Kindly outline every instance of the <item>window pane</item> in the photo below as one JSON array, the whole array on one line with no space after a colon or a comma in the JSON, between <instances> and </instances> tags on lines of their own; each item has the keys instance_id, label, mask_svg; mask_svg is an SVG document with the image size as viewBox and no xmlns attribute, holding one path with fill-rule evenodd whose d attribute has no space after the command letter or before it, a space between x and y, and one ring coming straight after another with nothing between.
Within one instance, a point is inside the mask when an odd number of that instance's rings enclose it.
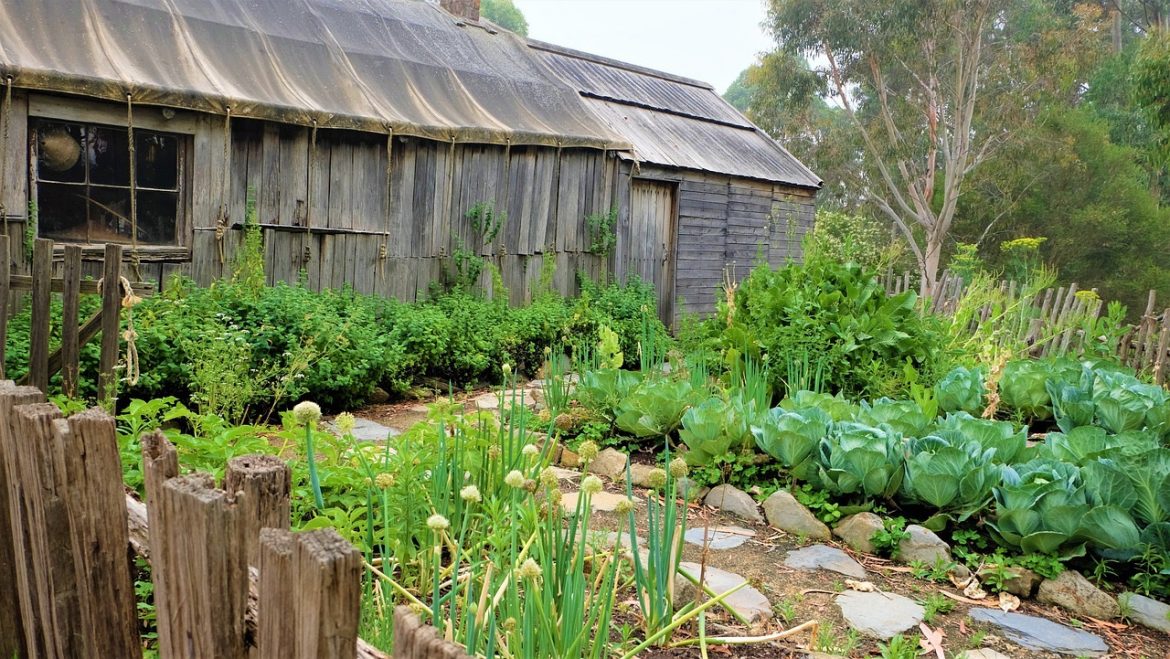
<instances>
[{"instance_id":1,"label":"window pane","mask_svg":"<svg viewBox=\"0 0 1170 659\"><path fill-rule=\"evenodd\" d=\"M99 126L90 126L90 183L129 186L129 160L127 134L126 130Z\"/></svg>"},{"instance_id":2,"label":"window pane","mask_svg":"<svg viewBox=\"0 0 1170 659\"><path fill-rule=\"evenodd\" d=\"M37 126L38 136L37 150L39 155L37 171L39 179L52 181L81 182L85 181L85 164L82 155L82 145L85 141L85 129L80 125L55 122L42 122Z\"/></svg>"},{"instance_id":3,"label":"window pane","mask_svg":"<svg viewBox=\"0 0 1170 659\"><path fill-rule=\"evenodd\" d=\"M142 187L177 190L177 174L178 150L177 139L172 136L143 131L135 133L138 185Z\"/></svg>"},{"instance_id":4,"label":"window pane","mask_svg":"<svg viewBox=\"0 0 1170 659\"><path fill-rule=\"evenodd\" d=\"M131 235L130 206L130 195L128 189L90 187L88 205L90 242L98 243L111 242L129 242Z\"/></svg>"},{"instance_id":5,"label":"window pane","mask_svg":"<svg viewBox=\"0 0 1170 659\"><path fill-rule=\"evenodd\" d=\"M139 191L137 199L138 221L138 240L143 243L164 244L176 244L176 223L178 194L169 192Z\"/></svg>"},{"instance_id":6,"label":"window pane","mask_svg":"<svg viewBox=\"0 0 1170 659\"><path fill-rule=\"evenodd\" d=\"M40 236L70 242L85 242L87 238L85 186L65 185L41 182L38 186L38 219Z\"/></svg>"}]
</instances>

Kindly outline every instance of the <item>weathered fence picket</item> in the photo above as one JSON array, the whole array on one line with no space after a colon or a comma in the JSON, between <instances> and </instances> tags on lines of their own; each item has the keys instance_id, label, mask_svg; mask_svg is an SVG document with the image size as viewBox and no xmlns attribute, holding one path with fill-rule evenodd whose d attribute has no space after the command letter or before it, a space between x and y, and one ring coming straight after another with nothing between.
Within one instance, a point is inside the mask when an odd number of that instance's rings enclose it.
<instances>
[{"instance_id":1,"label":"weathered fence picket","mask_svg":"<svg viewBox=\"0 0 1170 659\"><path fill-rule=\"evenodd\" d=\"M222 490L208 474L180 474L176 449L161 432L141 436L147 504L125 494L114 419L98 408L64 418L38 389L0 380L0 608L0 656L24 659L65 659L77 657L142 657L135 598L127 554L130 550L151 562L160 651L162 659L269 657L287 659L390 659L359 638L362 555L332 530L291 533L289 527L290 469L272 456L244 456L229 461ZM441 639L405 607L395 611L396 636L406 644L398 659L467 658L460 646Z\"/></svg>"}]
</instances>

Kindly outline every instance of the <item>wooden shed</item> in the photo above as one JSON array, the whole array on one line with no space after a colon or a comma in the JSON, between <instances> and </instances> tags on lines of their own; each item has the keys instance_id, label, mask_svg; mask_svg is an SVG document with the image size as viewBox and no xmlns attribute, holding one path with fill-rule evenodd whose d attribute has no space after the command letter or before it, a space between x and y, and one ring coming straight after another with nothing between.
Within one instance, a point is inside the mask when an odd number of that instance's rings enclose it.
<instances>
[{"instance_id":1,"label":"wooden shed","mask_svg":"<svg viewBox=\"0 0 1170 659\"><path fill-rule=\"evenodd\" d=\"M513 302L530 300L547 265L555 265L554 285L563 293L574 293L578 275L637 274L658 286L662 318L712 310L725 266L742 276L759 253L774 263L799 256L799 239L811 226L818 178L703 83L518 37L478 17L478 0L310 0L0 0L0 215L14 243L11 259L17 270L27 266L26 241L36 236L85 245L94 257L103 242L124 242L138 276L161 286L177 270L204 284L227 272L240 239L249 190L256 201L270 281L306 281L311 288L351 286L357 291L414 300L452 269L454 256L473 252L498 267ZM587 217L616 213L617 249L599 256ZM497 234L483 227L487 214L506 219Z\"/></svg>"}]
</instances>

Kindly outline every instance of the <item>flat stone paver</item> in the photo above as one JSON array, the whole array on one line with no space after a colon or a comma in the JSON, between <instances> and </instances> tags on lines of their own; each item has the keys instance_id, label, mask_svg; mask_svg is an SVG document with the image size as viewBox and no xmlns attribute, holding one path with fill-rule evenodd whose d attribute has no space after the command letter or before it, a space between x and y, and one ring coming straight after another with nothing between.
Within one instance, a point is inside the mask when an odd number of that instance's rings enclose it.
<instances>
[{"instance_id":1,"label":"flat stone paver","mask_svg":"<svg viewBox=\"0 0 1170 659\"><path fill-rule=\"evenodd\" d=\"M1100 637L1085 631L1076 629L1039 617L987 608L972 608L968 614L973 621L987 623L997 628L1004 637L1028 649L1077 656L1101 656L1109 651L1108 645Z\"/></svg>"},{"instance_id":2,"label":"flat stone paver","mask_svg":"<svg viewBox=\"0 0 1170 659\"><path fill-rule=\"evenodd\" d=\"M356 417L354 427L351 433L356 440L364 442L385 442L388 438L397 436L401 434L400 430L386 426L373 420L361 417ZM340 429L332 422L327 422L326 426L331 433L341 436Z\"/></svg>"},{"instance_id":3,"label":"flat stone paver","mask_svg":"<svg viewBox=\"0 0 1170 659\"><path fill-rule=\"evenodd\" d=\"M826 570L863 580L867 575L863 566L842 550L825 545L814 545L787 553L784 565L791 568L802 570Z\"/></svg>"},{"instance_id":4,"label":"flat stone paver","mask_svg":"<svg viewBox=\"0 0 1170 659\"><path fill-rule=\"evenodd\" d=\"M723 603L748 620L754 623L770 619L773 614L770 601L757 589L748 585L724 599ZM704 568L698 564L690 562L682 562L678 568L697 581L701 572L704 578L704 584L717 596L746 582L745 577L708 565Z\"/></svg>"},{"instance_id":5,"label":"flat stone paver","mask_svg":"<svg viewBox=\"0 0 1170 659\"><path fill-rule=\"evenodd\" d=\"M720 526L708 528L697 527L688 529L684 535L685 541L693 545L700 546L707 545L710 549L721 550L736 548L740 546L756 535L755 531L735 526Z\"/></svg>"},{"instance_id":6,"label":"flat stone paver","mask_svg":"<svg viewBox=\"0 0 1170 659\"><path fill-rule=\"evenodd\" d=\"M595 512L601 511L608 512L613 512L619 503L627 498L625 495L620 495L603 491L595 494L590 498L590 507ZM575 512L580 492L564 493L562 500L562 505L566 511L571 513ZM641 503L642 499L633 496L635 506Z\"/></svg>"},{"instance_id":7,"label":"flat stone paver","mask_svg":"<svg viewBox=\"0 0 1170 659\"><path fill-rule=\"evenodd\" d=\"M925 612L923 607L911 599L892 593L847 591L836 597L836 603L849 626L863 635L884 640L916 627L922 622Z\"/></svg>"}]
</instances>

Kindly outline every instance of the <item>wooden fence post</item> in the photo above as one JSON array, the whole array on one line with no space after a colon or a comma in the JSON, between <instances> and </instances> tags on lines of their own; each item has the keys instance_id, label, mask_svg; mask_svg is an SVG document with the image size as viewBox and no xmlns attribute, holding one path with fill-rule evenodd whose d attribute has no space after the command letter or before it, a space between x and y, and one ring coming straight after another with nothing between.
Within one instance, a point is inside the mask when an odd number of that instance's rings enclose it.
<instances>
[{"instance_id":1,"label":"wooden fence post","mask_svg":"<svg viewBox=\"0 0 1170 659\"><path fill-rule=\"evenodd\" d=\"M61 343L62 389L64 394L71 398L75 395L79 376L80 349L79 330L79 317L82 259L82 251L79 245L66 245L64 255L63 278L63 311L61 325L62 339Z\"/></svg>"},{"instance_id":2,"label":"wooden fence post","mask_svg":"<svg viewBox=\"0 0 1170 659\"><path fill-rule=\"evenodd\" d=\"M260 561L259 566L257 629L256 637L258 650L256 659L289 659L296 656L296 622L292 613L296 596L292 577L295 542L290 531L273 528L261 529L259 540Z\"/></svg>"},{"instance_id":3,"label":"wooden fence post","mask_svg":"<svg viewBox=\"0 0 1170 659\"><path fill-rule=\"evenodd\" d=\"M52 256L53 244L51 240L36 239L34 246L32 269L32 299L30 339L30 354L28 368L28 383L42 391L47 391L49 382L48 366L51 320L50 316L51 304Z\"/></svg>"},{"instance_id":4,"label":"wooden fence post","mask_svg":"<svg viewBox=\"0 0 1170 659\"><path fill-rule=\"evenodd\" d=\"M358 625L360 618L362 557L360 553L331 528L295 534L275 529L264 529L263 534L262 561L259 593L258 630L260 659L354 659L357 655ZM291 625L293 633L291 637L286 634Z\"/></svg>"},{"instance_id":5,"label":"wooden fence post","mask_svg":"<svg viewBox=\"0 0 1170 659\"><path fill-rule=\"evenodd\" d=\"M73 561L77 577L77 592L81 607L82 631L87 657L142 657L142 648L139 640L136 600L126 552L129 542L121 463L114 419L100 409L90 409L54 423L55 457L64 467L64 498L69 515Z\"/></svg>"},{"instance_id":6,"label":"wooden fence post","mask_svg":"<svg viewBox=\"0 0 1170 659\"><path fill-rule=\"evenodd\" d=\"M159 615L160 655L163 659L185 659L189 657L214 657L218 659L245 659L247 655L244 640L249 578L241 528L241 510L234 499L215 487L212 477L205 474L190 474L169 479L158 489L156 506L161 510L161 519L150 520L151 536L163 539L159 547L152 547L153 578L167 598L166 616ZM161 644L166 628L167 645Z\"/></svg>"},{"instance_id":7,"label":"wooden fence post","mask_svg":"<svg viewBox=\"0 0 1170 659\"><path fill-rule=\"evenodd\" d=\"M102 334L99 364L98 395L101 401L112 406L116 396L117 384L115 369L117 365L120 328L121 288L120 282L121 274L122 246L115 244L107 244L105 248L102 284L102 305L101 328Z\"/></svg>"},{"instance_id":8,"label":"wooden fence post","mask_svg":"<svg viewBox=\"0 0 1170 659\"><path fill-rule=\"evenodd\" d=\"M241 514L248 565L260 566L260 552L259 539L261 530L267 528L288 530L290 526L290 507L291 471L287 464L275 456L250 455L233 458L227 464L223 489L230 494L244 493L247 504Z\"/></svg>"},{"instance_id":9,"label":"wooden fence post","mask_svg":"<svg viewBox=\"0 0 1170 659\"><path fill-rule=\"evenodd\" d=\"M163 484L180 473L176 449L160 431L144 434L140 439L143 458L143 467L148 526L147 532L153 556L164 553L168 539L161 530L166 527L165 514L161 505ZM170 620L172 600L167 591L168 583L157 575L158 563L152 563L152 578L157 621ZM171 625L157 624L159 648L174 646L170 637Z\"/></svg>"},{"instance_id":10,"label":"wooden fence post","mask_svg":"<svg viewBox=\"0 0 1170 659\"><path fill-rule=\"evenodd\" d=\"M40 638L38 621L22 612L34 610L39 604L31 600L29 564L27 560L28 533L26 528L23 506L25 484L20 477L17 455L18 444L25 440L12 435L10 423L15 406L43 402L44 395L33 387L16 387L12 381L2 381L0 385L0 611L11 612L0 616L0 656L37 658L44 655L43 644L35 640ZM35 639L31 646L25 642L30 638Z\"/></svg>"}]
</instances>

